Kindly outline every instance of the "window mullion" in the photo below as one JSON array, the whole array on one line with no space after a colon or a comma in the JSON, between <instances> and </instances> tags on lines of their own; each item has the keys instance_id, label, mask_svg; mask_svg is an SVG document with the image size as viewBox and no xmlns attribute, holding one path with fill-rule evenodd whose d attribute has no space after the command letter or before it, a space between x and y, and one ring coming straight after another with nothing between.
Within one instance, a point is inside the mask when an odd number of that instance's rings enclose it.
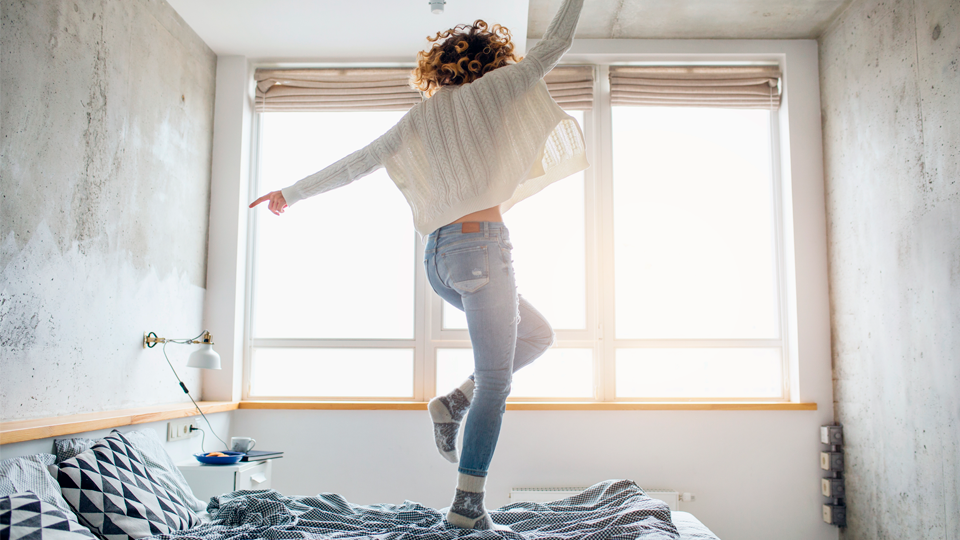
<instances>
[{"instance_id":1,"label":"window mullion","mask_svg":"<svg viewBox=\"0 0 960 540\"><path fill-rule=\"evenodd\" d=\"M246 232L245 291L244 304L244 332L241 351L242 356L241 391L241 399L248 399L251 385L251 375L252 347L254 331L253 314L256 308L255 301L255 265L257 250L256 236L259 212L250 212L248 216ZM252 120L252 132L250 174L248 200L254 200L259 189L261 168L260 154L262 139L262 120L260 112L254 112Z\"/></svg>"},{"instance_id":2,"label":"window mullion","mask_svg":"<svg viewBox=\"0 0 960 540\"><path fill-rule=\"evenodd\" d=\"M584 174L584 208L586 283L585 289L586 327L584 331L556 331L558 341L562 341L569 346L574 343L578 346L591 349L593 361L594 399L603 400L601 363L603 355L598 345L600 341L601 301L601 270L603 266L600 261L601 248L600 199L599 189L600 179L598 172L602 167L593 166L587 169ZM584 113L583 131L590 163L596 165L598 161L598 139L597 119L602 113L598 111L595 98L594 107ZM595 75L593 93L597 95L598 82L599 77ZM600 66L594 66L595 72L599 72Z\"/></svg>"},{"instance_id":3,"label":"window mullion","mask_svg":"<svg viewBox=\"0 0 960 540\"><path fill-rule=\"evenodd\" d=\"M601 65L597 83L595 131L596 135L595 168L594 174L597 180L597 190L599 205L599 215L598 226L596 230L599 250L598 287L599 296L598 343L597 349L599 356L597 363L598 401L612 401L616 400L615 383L614 284L613 224L612 131L612 115L610 101L609 65Z\"/></svg>"},{"instance_id":4,"label":"window mullion","mask_svg":"<svg viewBox=\"0 0 960 540\"><path fill-rule=\"evenodd\" d=\"M644 339L620 339L614 340L617 348L778 348L782 346L782 340L776 339L656 339L646 338Z\"/></svg>"},{"instance_id":5,"label":"window mullion","mask_svg":"<svg viewBox=\"0 0 960 540\"><path fill-rule=\"evenodd\" d=\"M797 381L798 377L792 366L797 366L790 341L789 320L787 305L788 296L786 274L786 258L784 242L785 237L785 221L784 216L786 199L783 195L781 168L779 110L770 111L770 130L771 174L774 217L775 267L776 267L778 312L780 319L780 332L783 381L783 397L787 400L799 401Z\"/></svg>"},{"instance_id":6,"label":"window mullion","mask_svg":"<svg viewBox=\"0 0 960 540\"><path fill-rule=\"evenodd\" d=\"M428 335L430 331L428 311L430 307L430 299L424 267L422 263L424 256L424 244L420 240L418 235L414 233L416 255L414 259L415 268L415 284L414 288L415 300L414 332L415 340L414 363L414 401L426 401L435 395L435 363L427 354Z\"/></svg>"},{"instance_id":7,"label":"window mullion","mask_svg":"<svg viewBox=\"0 0 960 540\"><path fill-rule=\"evenodd\" d=\"M415 339L320 339L298 338L260 338L251 340L251 348L278 348L282 347L297 348L354 348L367 349L390 348L411 348L415 346Z\"/></svg>"}]
</instances>

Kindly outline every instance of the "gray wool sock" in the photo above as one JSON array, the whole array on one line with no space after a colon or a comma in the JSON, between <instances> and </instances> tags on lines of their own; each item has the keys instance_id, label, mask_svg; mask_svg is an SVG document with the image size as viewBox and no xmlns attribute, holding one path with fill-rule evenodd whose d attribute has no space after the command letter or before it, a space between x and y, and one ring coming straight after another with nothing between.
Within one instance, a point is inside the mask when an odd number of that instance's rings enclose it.
<instances>
[{"instance_id":1,"label":"gray wool sock","mask_svg":"<svg viewBox=\"0 0 960 540\"><path fill-rule=\"evenodd\" d=\"M458 484L453 502L447 514L447 522L457 527L469 529L493 529L497 528L490 518L484 506L484 487L486 478L459 473Z\"/></svg>"},{"instance_id":2,"label":"gray wool sock","mask_svg":"<svg viewBox=\"0 0 960 540\"><path fill-rule=\"evenodd\" d=\"M466 414L472 400L475 386L474 380L470 378L447 395L435 397L427 404L434 426L435 442L440 453L443 457L452 463L456 463L459 459L457 445L457 440L461 422Z\"/></svg>"}]
</instances>

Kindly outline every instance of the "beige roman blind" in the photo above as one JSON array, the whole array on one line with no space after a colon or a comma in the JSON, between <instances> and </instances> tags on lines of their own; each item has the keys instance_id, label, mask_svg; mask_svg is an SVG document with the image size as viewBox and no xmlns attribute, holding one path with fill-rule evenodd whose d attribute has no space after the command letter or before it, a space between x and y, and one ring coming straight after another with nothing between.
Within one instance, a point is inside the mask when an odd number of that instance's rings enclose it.
<instances>
[{"instance_id":1,"label":"beige roman blind","mask_svg":"<svg viewBox=\"0 0 960 540\"><path fill-rule=\"evenodd\" d=\"M777 110L780 104L780 82L781 72L779 66L610 66L611 105L708 107L762 109Z\"/></svg>"},{"instance_id":2,"label":"beige roman blind","mask_svg":"<svg viewBox=\"0 0 960 540\"><path fill-rule=\"evenodd\" d=\"M546 75L544 79L551 97L565 110L589 110L593 108L594 80L595 67L591 66L557 66Z\"/></svg>"},{"instance_id":3,"label":"beige roman blind","mask_svg":"<svg viewBox=\"0 0 960 540\"><path fill-rule=\"evenodd\" d=\"M290 111L304 112L315 111L407 110L421 101L420 93L409 86L411 70L403 68L358 68L354 69L309 69L287 70L259 69L254 73L257 85L256 98L257 110L263 112Z\"/></svg>"},{"instance_id":4,"label":"beige roman blind","mask_svg":"<svg viewBox=\"0 0 960 540\"><path fill-rule=\"evenodd\" d=\"M357 68L353 69L306 69L292 70L258 69L255 73L257 110L263 112L292 111L300 112L321 111L408 110L422 100L420 93L409 85L412 70L408 68ZM549 91L562 108L573 110L590 110L593 102L594 70L593 66L558 66L544 77Z\"/></svg>"}]
</instances>

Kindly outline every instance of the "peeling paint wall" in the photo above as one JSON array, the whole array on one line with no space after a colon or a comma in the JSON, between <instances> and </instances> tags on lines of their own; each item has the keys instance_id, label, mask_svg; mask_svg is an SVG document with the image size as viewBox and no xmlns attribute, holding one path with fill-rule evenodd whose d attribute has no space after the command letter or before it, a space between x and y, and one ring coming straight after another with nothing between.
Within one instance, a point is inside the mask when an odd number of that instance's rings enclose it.
<instances>
[{"instance_id":1,"label":"peeling paint wall","mask_svg":"<svg viewBox=\"0 0 960 540\"><path fill-rule=\"evenodd\" d=\"M2 94L2 198L0 202L0 356L0 405L3 421L132 407L186 400L158 349L144 351L139 343L145 329L167 337L192 337L201 331L205 281L216 56L164 0L28 1L2 0L0 69ZM171 345L167 350L185 382L199 399L200 374L184 367L189 348Z\"/></svg>"},{"instance_id":2,"label":"peeling paint wall","mask_svg":"<svg viewBox=\"0 0 960 540\"><path fill-rule=\"evenodd\" d=\"M955 0L855 1L820 39L821 74L828 218L836 419L844 425L849 526L842 536L849 539L903 538L920 539L960 539L960 95L960 3Z\"/></svg>"}]
</instances>

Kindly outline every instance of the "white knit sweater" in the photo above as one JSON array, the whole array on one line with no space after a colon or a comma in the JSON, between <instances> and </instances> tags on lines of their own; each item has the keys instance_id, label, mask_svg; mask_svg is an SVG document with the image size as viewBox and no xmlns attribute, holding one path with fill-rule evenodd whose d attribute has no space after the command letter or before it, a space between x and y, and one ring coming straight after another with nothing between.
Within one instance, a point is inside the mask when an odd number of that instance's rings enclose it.
<instances>
[{"instance_id":1,"label":"white knit sweater","mask_svg":"<svg viewBox=\"0 0 960 540\"><path fill-rule=\"evenodd\" d=\"M282 190L287 204L342 186L384 167L411 206L415 226L420 235L425 235L470 213L499 205L502 212L554 182L588 167L582 133L575 119L564 112L550 96L542 79L557 63L572 43L583 0L565 0L542 38L520 62L493 70L472 83L443 87L432 96L409 110L396 125L367 146Z\"/></svg>"}]
</instances>

